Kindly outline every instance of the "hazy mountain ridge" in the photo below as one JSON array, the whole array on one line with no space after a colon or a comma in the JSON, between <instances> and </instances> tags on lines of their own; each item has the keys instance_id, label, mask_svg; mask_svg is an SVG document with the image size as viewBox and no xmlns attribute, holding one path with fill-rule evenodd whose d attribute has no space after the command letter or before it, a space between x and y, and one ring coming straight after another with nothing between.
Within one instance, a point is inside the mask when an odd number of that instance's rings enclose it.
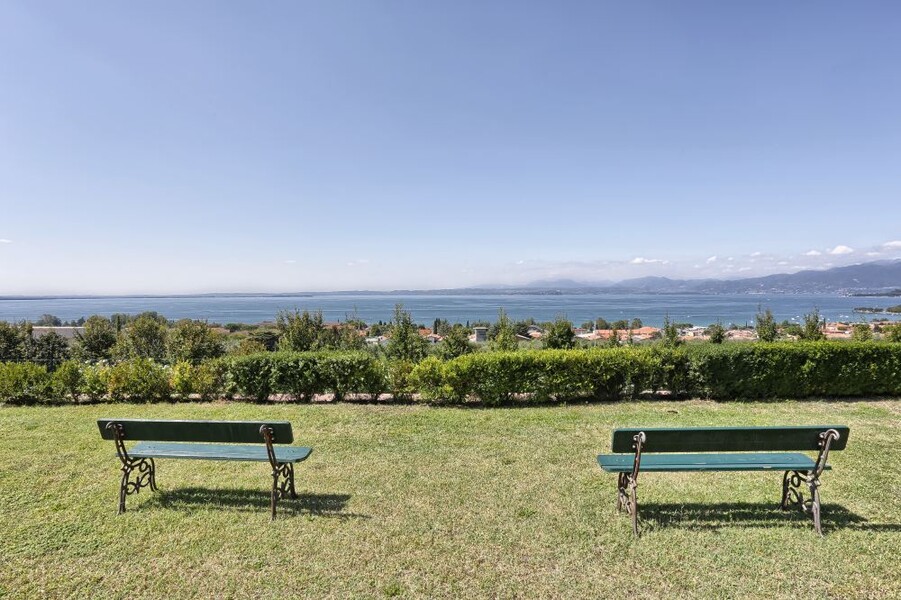
<instances>
[{"instance_id":1,"label":"hazy mountain ridge","mask_svg":"<svg viewBox=\"0 0 901 600\"><path fill-rule=\"evenodd\" d=\"M725 294L746 293L861 293L872 292L879 293L901 287L901 260L889 261L879 261L833 268L825 270L806 270L797 272L740 279L674 279L658 276L653 276L631 279L615 283L603 282L570 282L566 285L555 285L550 281L538 281L523 287L531 289L557 289L571 293L579 291L630 293L650 293L654 294L671 293Z\"/></svg>"}]
</instances>

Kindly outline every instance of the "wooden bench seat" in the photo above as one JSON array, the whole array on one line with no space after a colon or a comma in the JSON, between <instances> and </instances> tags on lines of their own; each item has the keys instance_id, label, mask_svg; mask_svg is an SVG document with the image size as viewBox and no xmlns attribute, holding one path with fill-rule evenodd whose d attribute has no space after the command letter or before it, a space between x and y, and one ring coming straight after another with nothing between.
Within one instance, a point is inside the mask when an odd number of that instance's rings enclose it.
<instances>
[{"instance_id":1,"label":"wooden bench seat","mask_svg":"<svg viewBox=\"0 0 901 600\"><path fill-rule=\"evenodd\" d=\"M597 460L602 470L618 474L617 508L627 510L632 518L633 533L638 536L638 521L637 484L639 472L762 471L774 470L783 471L783 489L781 507L785 510L792 504L812 514L816 531L821 535L820 475L830 467L826 460L830 451L845 449L849 433L848 426L819 426L653 428L614 429L611 446L612 454L598 455ZM801 490L803 484L809 488L810 498L805 500ZM816 460L802 451L817 451Z\"/></svg>"},{"instance_id":2,"label":"wooden bench seat","mask_svg":"<svg viewBox=\"0 0 901 600\"><path fill-rule=\"evenodd\" d=\"M689 471L732 471L791 470L806 471L815 468L815 461L809 456L799 453L725 453L719 454L707 453L688 454L643 455L641 462L641 471L646 472ZM602 469L608 472L623 473L633 471L634 456L621 454L622 455L602 455L597 458ZM824 469L830 469L830 465L825 465Z\"/></svg>"},{"instance_id":3,"label":"wooden bench seat","mask_svg":"<svg viewBox=\"0 0 901 600\"><path fill-rule=\"evenodd\" d=\"M294 478L294 464L308 458L312 451L309 447L285 446L293 442L293 434L290 422L270 421L263 422L125 419L99 419L97 423L102 437L115 443L117 454L122 464L118 513L125 513L125 500L128 495L139 492L144 486L156 491L156 471L154 459L191 459L200 460L269 462L272 470L271 507L271 519L275 519L277 502L286 496L296 498ZM126 442L139 442L130 448L126 448Z\"/></svg>"},{"instance_id":4,"label":"wooden bench seat","mask_svg":"<svg viewBox=\"0 0 901 600\"><path fill-rule=\"evenodd\" d=\"M238 461L248 461L269 462L269 457L266 446L241 445L195 444L160 442L142 442L137 444L128 451L129 455L136 458L160 458ZM274 447L276 461L280 463L297 462L305 460L311 453L313 449L306 447Z\"/></svg>"}]
</instances>

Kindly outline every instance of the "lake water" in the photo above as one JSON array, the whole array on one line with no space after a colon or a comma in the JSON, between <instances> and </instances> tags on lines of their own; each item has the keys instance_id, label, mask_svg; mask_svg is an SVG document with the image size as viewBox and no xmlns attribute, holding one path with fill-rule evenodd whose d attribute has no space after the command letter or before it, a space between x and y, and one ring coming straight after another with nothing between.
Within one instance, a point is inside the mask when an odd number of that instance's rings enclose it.
<instances>
[{"instance_id":1,"label":"lake water","mask_svg":"<svg viewBox=\"0 0 901 600\"><path fill-rule=\"evenodd\" d=\"M431 324L435 317L457 322L496 319L499 308L504 308L513 320L533 317L539 321L546 321L562 315L577 324L600 317L609 320L640 318L647 325L660 326L667 314L674 321L705 325L718 321L739 324L752 323L759 306L771 308L777 320L797 320L817 307L827 320L870 320L878 315L856 315L852 309L857 306L884 307L900 304L900 298L870 298L818 295L678 295L593 294L533 295L456 295L316 294L300 296L158 297L45 298L33 299L0 299L0 321L36 320L43 314L53 314L64 320L72 320L96 314L107 316L114 313L133 314L150 310L156 311L170 319L189 318L207 320L214 323L256 323L273 320L280 309L321 310L326 321L342 320L354 314L368 323L390 320L395 303L402 303L418 323Z\"/></svg>"}]
</instances>

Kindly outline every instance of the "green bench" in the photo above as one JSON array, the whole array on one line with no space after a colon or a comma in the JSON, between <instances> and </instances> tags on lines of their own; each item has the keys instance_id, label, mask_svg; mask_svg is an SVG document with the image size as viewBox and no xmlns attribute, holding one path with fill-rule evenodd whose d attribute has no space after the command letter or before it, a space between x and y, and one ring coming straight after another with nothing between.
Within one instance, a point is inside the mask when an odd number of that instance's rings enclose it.
<instances>
[{"instance_id":1,"label":"green bench","mask_svg":"<svg viewBox=\"0 0 901 600\"><path fill-rule=\"evenodd\" d=\"M819 486L821 473L830 467L826 461L830 450L844 450L850 430L845 426L802 426L797 427L713 427L691 428L639 428L617 429L613 431L611 454L598 455L597 460L603 471L618 474L617 510L626 510L631 516L633 531L638 536L638 506L636 489L639 472L753 471L784 470L781 507L785 511L792 505L812 514L816 532L822 536ZM802 485L808 485L811 497L805 501L801 489ZM816 460L798 451L819 451Z\"/></svg>"},{"instance_id":2,"label":"green bench","mask_svg":"<svg viewBox=\"0 0 901 600\"><path fill-rule=\"evenodd\" d=\"M156 491L155 458L269 462L272 470L271 519L275 519L277 502L287 496L297 498L294 483L294 463L305 460L312 452L312 448L280 445L293 443L291 423L282 421L257 422L118 419L98 419L98 424L102 438L114 441L118 457L122 464L118 514L125 512L125 496L139 492L144 486ZM140 442L127 449L126 442Z\"/></svg>"}]
</instances>

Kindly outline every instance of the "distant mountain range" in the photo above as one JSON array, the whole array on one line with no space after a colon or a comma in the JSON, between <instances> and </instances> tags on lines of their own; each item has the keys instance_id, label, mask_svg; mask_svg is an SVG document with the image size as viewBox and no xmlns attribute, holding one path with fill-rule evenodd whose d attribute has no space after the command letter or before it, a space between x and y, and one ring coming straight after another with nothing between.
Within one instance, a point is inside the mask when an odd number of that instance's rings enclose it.
<instances>
[{"instance_id":1,"label":"distant mountain range","mask_svg":"<svg viewBox=\"0 0 901 600\"><path fill-rule=\"evenodd\" d=\"M388 291L354 290L326 292L235 293L171 294L8 296L0 296L0 300L37 300L51 298L77 299L118 297L125 298L226 297L279 297L351 295L545 295L576 294L767 294L841 294L859 296L901 296L901 259L890 261L879 261L821 270L806 270L788 274L777 274L760 277L727 280L715 279L674 279L663 277L646 277L618 281L580 281L568 279L542 280L519 286L485 285L476 287L422 290L407 290L401 289Z\"/></svg>"},{"instance_id":2,"label":"distant mountain range","mask_svg":"<svg viewBox=\"0 0 901 600\"><path fill-rule=\"evenodd\" d=\"M901 260L879 261L821 270L806 270L788 274L777 274L760 277L727 280L713 279L682 280L663 277L646 277L626 280L619 282L583 282L568 280L536 281L519 289L555 291L570 293L587 292L643 293L654 294L681 293L715 294L766 293L843 293L859 295L875 294L880 295L889 295L901 287Z\"/></svg>"}]
</instances>

